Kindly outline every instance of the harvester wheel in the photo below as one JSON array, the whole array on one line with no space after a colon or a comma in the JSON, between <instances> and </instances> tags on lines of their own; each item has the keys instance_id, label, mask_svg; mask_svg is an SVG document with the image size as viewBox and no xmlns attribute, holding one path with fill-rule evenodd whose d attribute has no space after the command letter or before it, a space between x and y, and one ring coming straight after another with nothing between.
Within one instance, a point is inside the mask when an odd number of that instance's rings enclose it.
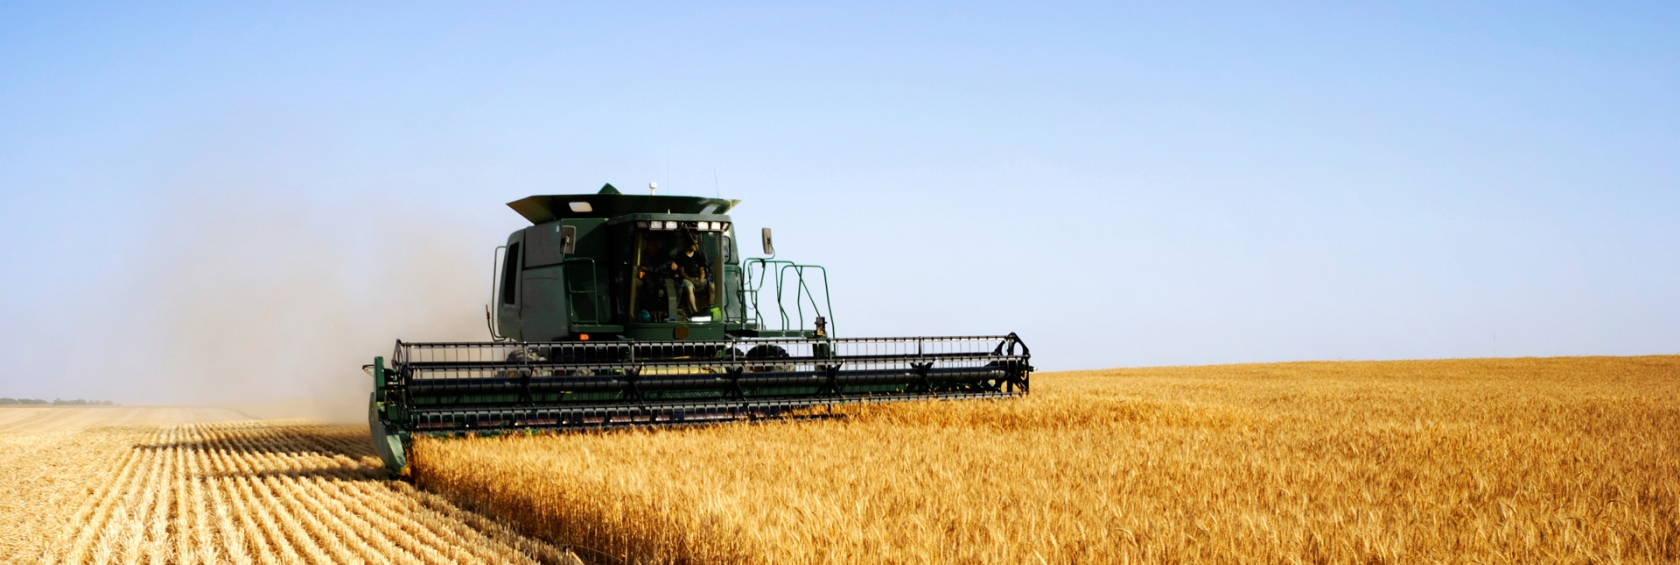
<instances>
[{"instance_id":1,"label":"harvester wheel","mask_svg":"<svg viewBox=\"0 0 1680 565\"><path fill-rule=\"evenodd\" d=\"M547 357L542 350L534 349L526 347L521 347L510 352L506 358L509 363L518 363L541 362L546 361Z\"/></svg>"},{"instance_id":2,"label":"harvester wheel","mask_svg":"<svg viewBox=\"0 0 1680 565\"><path fill-rule=\"evenodd\" d=\"M750 360L784 359L790 357L785 349L779 346L771 344L756 345L747 351L745 357ZM754 372L784 372L793 371L794 367L790 365L749 365L748 370Z\"/></svg>"},{"instance_id":3,"label":"harvester wheel","mask_svg":"<svg viewBox=\"0 0 1680 565\"><path fill-rule=\"evenodd\" d=\"M562 364L571 364L586 365L592 362L599 362L586 355L581 355L568 352L560 352L552 356L551 361ZM557 369L553 371L554 376L592 376L600 373L595 369L586 367Z\"/></svg>"}]
</instances>

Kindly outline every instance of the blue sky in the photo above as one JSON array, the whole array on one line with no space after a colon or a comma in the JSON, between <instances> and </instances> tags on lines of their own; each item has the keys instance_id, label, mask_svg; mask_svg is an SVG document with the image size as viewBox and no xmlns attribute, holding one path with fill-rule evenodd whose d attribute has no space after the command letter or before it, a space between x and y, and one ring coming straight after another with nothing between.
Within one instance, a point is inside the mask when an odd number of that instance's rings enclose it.
<instances>
[{"instance_id":1,"label":"blue sky","mask_svg":"<svg viewBox=\"0 0 1680 565\"><path fill-rule=\"evenodd\" d=\"M491 249L523 221L502 204L527 195L592 191L602 184L744 199L734 216L741 228L775 227L780 255L830 267L839 328L849 337L1020 332L1043 369L1288 360L1680 353L1680 340L1680 9L1671 4L1172 4L623 4L605 8L535 4L4 4L0 16L0 396L93 396L137 403L310 394L353 380L359 360L388 350L393 339L479 339Z\"/></svg>"}]
</instances>

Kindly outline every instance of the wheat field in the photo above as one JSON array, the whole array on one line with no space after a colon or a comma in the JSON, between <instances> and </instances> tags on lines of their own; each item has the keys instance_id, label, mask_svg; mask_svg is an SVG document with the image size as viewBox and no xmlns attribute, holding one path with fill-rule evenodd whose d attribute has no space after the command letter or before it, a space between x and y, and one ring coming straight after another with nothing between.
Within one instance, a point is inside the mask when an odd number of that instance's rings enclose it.
<instances>
[{"instance_id":1,"label":"wheat field","mask_svg":"<svg viewBox=\"0 0 1680 565\"><path fill-rule=\"evenodd\" d=\"M56 432L43 425L28 426L29 433L0 433L0 534L0 559L18 563L273 564L401 563L577 563L577 558L548 544L535 541L402 482L390 481L371 449L365 426L326 426L284 421L246 421L173 425L131 425ZM42 412L37 417L58 421L98 415ZM151 416L137 421L169 421Z\"/></svg>"},{"instance_id":2,"label":"wheat field","mask_svg":"<svg viewBox=\"0 0 1680 565\"><path fill-rule=\"evenodd\" d=\"M417 484L467 507L502 518L530 535L573 548L590 561L621 563L1538 563L1655 563L1680 561L1680 356L1296 363L1096 371L1037 375L1030 397L1013 401L908 404L847 408L848 419L671 430L420 441L413 450Z\"/></svg>"}]
</instances>

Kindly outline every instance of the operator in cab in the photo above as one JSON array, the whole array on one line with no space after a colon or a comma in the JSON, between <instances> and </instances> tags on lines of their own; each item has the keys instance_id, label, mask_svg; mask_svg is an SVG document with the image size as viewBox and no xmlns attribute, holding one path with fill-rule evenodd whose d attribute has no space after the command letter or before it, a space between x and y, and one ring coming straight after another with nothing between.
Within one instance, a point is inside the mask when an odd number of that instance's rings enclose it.
<instances>
[{"instance_id":1,"label":"operator in cab","mask_svg":"<svg viewBox=\"0 0 1680 565\"><path fill-rule=\"evenodd\" d=\"M712 286L707 276L708 262L706 255L701 251L698 239L692 234L688 234L682 246L672 253L670 262L666 267L674 276L678 285L678 296L692 317L703 311L697 305L696 294L707 293L708 297Z\"/></svg>"}]
</instances>

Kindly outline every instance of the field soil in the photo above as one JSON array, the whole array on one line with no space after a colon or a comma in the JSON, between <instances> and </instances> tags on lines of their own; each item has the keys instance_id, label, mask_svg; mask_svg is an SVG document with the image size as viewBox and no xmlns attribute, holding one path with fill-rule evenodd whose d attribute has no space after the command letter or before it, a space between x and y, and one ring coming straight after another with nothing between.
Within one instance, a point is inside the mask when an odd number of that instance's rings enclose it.
<instances>
[{"instance_id":1,"label":"field soil","mask_svg":"<svg viewBox=\"0 0 1680 565\"><path fill-rule=\"evenodd\" d=\"M1016 400L844 407L845 419L653 431L421 440L412 458L419 486L514 524L529 535L575 548L588 560L619 563L1668 563L1680 562L1680 356L1273 364L1114 370L1036 375L1031 396Z\"/></svg>"},{"instance_id":2,"label":"field soil","mask_svg":"<svg viewBox=\"0 0 1680 565\"><path fill-rule=\"evenodd\" d=\"M322 426L303 421L250 421L235 411L197 408L32 407L0 409L0 542L0 563L225 563L250 564L405 563L578 563L573 555L531 539L402 482L388 480L369 443L366 426Z\"/></svg>"}]
</instances>

